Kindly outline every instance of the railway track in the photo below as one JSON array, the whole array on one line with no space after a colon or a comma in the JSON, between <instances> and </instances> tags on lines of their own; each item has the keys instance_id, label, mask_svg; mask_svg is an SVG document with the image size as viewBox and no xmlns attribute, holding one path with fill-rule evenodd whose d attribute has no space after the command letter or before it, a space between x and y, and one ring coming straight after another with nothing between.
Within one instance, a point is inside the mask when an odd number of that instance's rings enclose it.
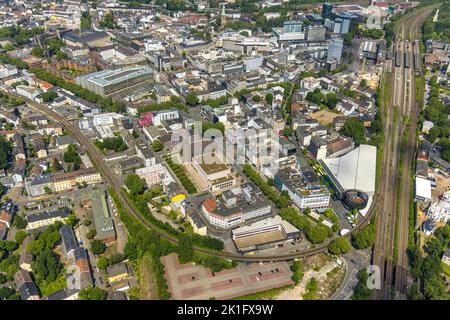
<instances>
[{"instance_id":1,"label":"railway track","mask_svg":"<svg viewBox=\"0 0 450 320\"><path fill-rule=\"evenodd\" d=\"M382 288L375 295L377 299L391 299L393 287L399 293L398 297L404 298L407 290L407 260L406 251L408 244L409 214L410 188L411 183L410 170L413 159L415 146L415 135L418 115L418 111L415 99L415 74L411 62L414 58L412 41L418 36L420 27L425 19L432 11L434 7L424 7L403 17L397 24L395 30L396 37L393 46L396 51L394 68L393 91L386 117L385 144L387 151L383 160L382 184L380 195L382 207L377 218L377 235L375 247L373 253L373 263L379 266L381 271ZM405 129L408 130L407 145L402 147L402 136ZM402 172L398 172L400 160L402 160ZM396 243L398 247L394 253Z\"/></svg>"}]
</instances>

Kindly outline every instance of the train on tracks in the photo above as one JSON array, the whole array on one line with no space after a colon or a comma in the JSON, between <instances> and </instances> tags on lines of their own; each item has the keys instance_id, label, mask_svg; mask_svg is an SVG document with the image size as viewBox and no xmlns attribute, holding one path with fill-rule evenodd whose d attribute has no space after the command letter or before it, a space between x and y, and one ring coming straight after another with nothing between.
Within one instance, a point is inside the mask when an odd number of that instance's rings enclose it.
<instances>
[{"instance_id":1,"label":"train on tracks","mask_svg":"<svg viewBox=\"0 0 450 320\"><path fill-rule=\"evenodd\" d=\"M415 40L414 42L413 49L414 65L414 69L416 73L420 73L422 70L422 59L420 51L420 47L419 40Z\"/></svg>"}]
</instances>

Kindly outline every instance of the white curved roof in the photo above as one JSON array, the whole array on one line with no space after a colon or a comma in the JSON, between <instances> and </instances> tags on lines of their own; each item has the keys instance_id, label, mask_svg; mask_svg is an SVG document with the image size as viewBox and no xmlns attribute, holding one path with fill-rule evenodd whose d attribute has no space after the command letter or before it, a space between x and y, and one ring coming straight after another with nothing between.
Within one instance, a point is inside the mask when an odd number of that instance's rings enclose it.
<instances>
[{"instance_id":1,"label":"white curved roof","mask_svg":"<svg viewBox=\"0 0 450 320\"><path fill-rule=\"evenodd\" d=\"M328 158L323 160L323 162L334 176L344 190L353 189L357 189L365 192L369 195L373 195L375 191L376 163L377 153L377 149L375 146L367 145L360 145L359 147L339 158Z\"/></svg>"}]
</instances>

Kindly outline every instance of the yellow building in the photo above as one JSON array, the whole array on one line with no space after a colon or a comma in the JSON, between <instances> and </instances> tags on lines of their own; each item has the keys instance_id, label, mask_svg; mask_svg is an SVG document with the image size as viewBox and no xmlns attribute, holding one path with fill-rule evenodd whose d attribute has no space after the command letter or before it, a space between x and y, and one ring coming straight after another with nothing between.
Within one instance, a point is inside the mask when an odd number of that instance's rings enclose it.
<instances>
[{"instance_id":1,"label":"yellow building","mask_svg":"<svg viewBox=\"0 0 450 320\"><path fill-rule=\"evenodd\" d=\"M108 280L111 284L128 278L131 276L129 268L127 264L123 262L122 262L115 265L107 267Z\"/></svg>"},{"instance_id":2,"label":"yellow building","mask_svg":"<svg viewBox=\"0 0 450 320\"><path fill-rule=\"evenodd\" d=\"M38 151L37 154L37 158L42 158L47 157L47 152L46 150L42 150L42 149Z\"/></svg>"},{"instance_id":3,"label":"yellow building","mask_svg":"<svg viewBox=\"0 0 450 320\"><path fill-rule=\"evenodd\" d=\"M175 203L183 201L185 199L185 195L183 194L179 194L177 195L172 197L171 199L172 203Z\"/></svg>"},{"instance_id":4,"label":"yellow building","mask_svg":"<svg viewBox=\"0 0 450 320\"><path fill-rule=\"evenodd\" d=\"M187 218L193 229L193 232L200 235L205 236L207 235L207 228L205 223L204 222L197 213L194 212L189 215L187 215Z\"/></svg>"},{"instance_id":5,"label":"yellow building","mask_svg":"<svg viewBox=\"0 0 450 320\"><path fill-rule=\"evenodd\" d=\"M52 179L55 192L59 192L71 189L79 185L84 184L92 184L101 182L101 176L99 172L92 168L80 170L73 172L56 175Z\"/></svg>"}]
</instances>

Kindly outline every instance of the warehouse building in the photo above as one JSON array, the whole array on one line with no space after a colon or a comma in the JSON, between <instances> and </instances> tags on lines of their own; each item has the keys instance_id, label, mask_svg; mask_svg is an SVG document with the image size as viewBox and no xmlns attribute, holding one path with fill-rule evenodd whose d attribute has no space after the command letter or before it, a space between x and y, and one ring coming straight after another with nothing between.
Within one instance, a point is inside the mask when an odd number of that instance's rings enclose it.
<instances>
[{"instance_id":1,"label":"warehouse building","mask_svg":"<svg viewBox=\"0 0 450 320\"><path fill-rule=\"evenodd\" d=\"M94 218L94 222L97 233L95 239L99 240L107 244L113 243L116 239L116 235L113 220L110 214L108 206L106 199L106 192L97 190L94 193L92 197L92 211Z\"/></svg>"},{"instance_id":2,"label":"warehouse building","mask_svg":"<svg viewBox=\"0 0 450 320\"><path fill-rule=\"evenodd\" d=\"M232 238L238 251L242 253L269 248L281 243L287 240L298 239L300 238L300 231L292 225L278 216L277 216L259 221L247 226L245 226L232 230Z\"/></svg>"}]
</instances>

